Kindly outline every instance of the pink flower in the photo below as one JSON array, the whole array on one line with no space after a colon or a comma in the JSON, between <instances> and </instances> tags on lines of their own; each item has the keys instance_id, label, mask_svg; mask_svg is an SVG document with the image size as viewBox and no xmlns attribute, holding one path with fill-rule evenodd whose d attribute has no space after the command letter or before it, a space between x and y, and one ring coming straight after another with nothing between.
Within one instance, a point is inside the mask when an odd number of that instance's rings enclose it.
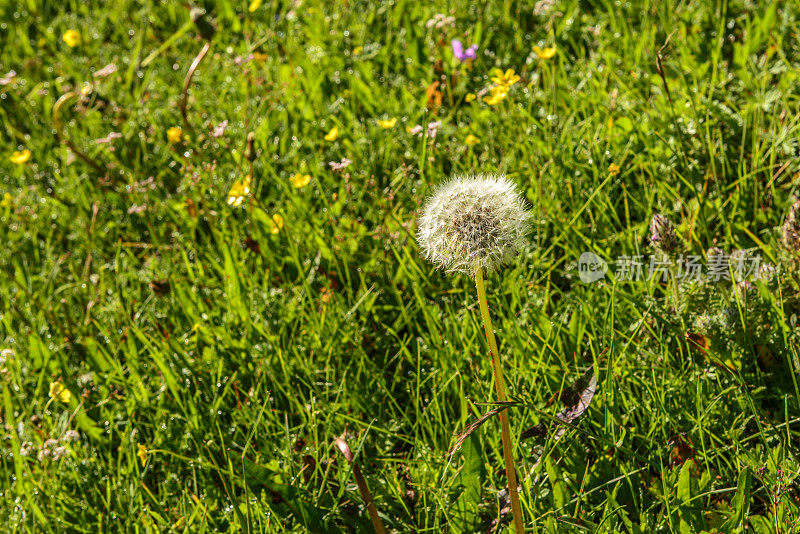
<instances>
[{"instance_id":1,"label":"pink flower","mask_svg":"<svg viewBox=\"0 0 800 534\"><path fill-rule=\"evenodd\" d=\"M224 134L227 128L228 124L228 120L224 120L214 128L212 133L212 137L217 138L222 137Z\"/></svg>"},{"instance_id":2,"label":"pink flower","mask_svg":"<svg viewBox=\"0 0 800 534\"><path fill-rule=\"evenodd\" d=\"M341 158L343 159L339 162L330 161L329 164L334 171L339 171L344 169L352 164L352 161L347 158Z\"/></svg>"},{"instance_id":3,"label":"pink flower","mask_svg":"<svg viewBox=\"0 0 800 534\"><path fill-rule=\"evenodd\" d=\"M411 127L406 130L408 134L414 135L421 136L423 131L423 127L420 125L416 125L412 127Z\"/></svg>"},{"instance_id":4,"label":"pink flower","mask_svg":"<svg viewBox=\"0 0 800 534\"><path fill-rule=\"evenodd\" d=\"M143 212L147 210L147 205L143 204L141 205L137 205L133 204L135 205L131 205L127 211L128 214L138 214Z\"/></svg>"},{"instance_id":5,"label":"pink flower","mask_svg":"<svg viewBox=\"0 0 800 534\"><path fill-rule=\"evenodd\" d=\"M117 64L111 63L93 73L93 77L98 78L103 78L111 75L118 71Z\"/></svg>"},{"instance_id":6,"label":"pink flower","mask_svg":"<svg viewBox=\"0 0 800 534\"><path fill-rule=\"evenodd\" d=\"M121 133L115 132L110 132L106 137L97 139L95 141L96 144L107 144L111 142L113 140L122 137Z\"/></svg>"},{"instance_id":7,"label":"pink flower","mask_svg":"<svg viewBox=\"0 0 800 534\"><path fill-rule=\"evenodd\" d=\"M0 86L4 86L9 84L13 82L16 77L16 72L12 70L11 69L4 77L0 78Z\"/></svg>"},{"instance_id":8,"label":"pink flower","mask_svg":"<svg viewBox=\"0 0 800 534\"><path fill-rule=\"evenodd\" d=\"M431 139L435 139L436 136L441 123L440 121L433 121L427 124L426 136Z\"/></svg>"}]
</instances>

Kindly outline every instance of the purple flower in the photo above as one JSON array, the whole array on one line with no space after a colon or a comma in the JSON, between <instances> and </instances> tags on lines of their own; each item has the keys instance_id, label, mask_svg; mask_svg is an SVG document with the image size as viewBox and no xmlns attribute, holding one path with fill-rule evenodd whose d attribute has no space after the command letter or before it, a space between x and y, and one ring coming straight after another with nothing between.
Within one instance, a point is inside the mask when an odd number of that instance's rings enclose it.
<instances>
[{"instance_id":1,"label":"purple flower","mask_svg":"<svg viewBox=\"0 0 800 534\"><path fill-rule=\"evenodd\" d=\"M463 45L460 40L454 39L451 42L454 57L459 61L463 62L467 60L472 60L476 59L478 46L474 44L465 50L464 51Z\"/></svg>"}]
</instances>

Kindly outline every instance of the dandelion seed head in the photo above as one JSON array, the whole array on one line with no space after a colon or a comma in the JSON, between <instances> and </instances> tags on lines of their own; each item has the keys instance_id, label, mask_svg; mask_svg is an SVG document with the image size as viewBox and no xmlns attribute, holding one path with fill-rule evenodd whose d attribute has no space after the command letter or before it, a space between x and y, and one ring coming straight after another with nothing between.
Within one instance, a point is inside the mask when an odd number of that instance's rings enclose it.
<instances>
[{"instance_id":1,"label":"dandelion seed head","mask_svg":"<svg viewBox=\"0 0 800 534\"><path fill-rule=\"evenodd\" d=\"M472 274L480 268L490 272L504 264L524 247L530 216L524 201L513 182L504 176L488 174L473 176L458 176L439 186L425 204L419 222L417 238L425 258L448 272L461 272Z\"/></svg>"}]
</instances>

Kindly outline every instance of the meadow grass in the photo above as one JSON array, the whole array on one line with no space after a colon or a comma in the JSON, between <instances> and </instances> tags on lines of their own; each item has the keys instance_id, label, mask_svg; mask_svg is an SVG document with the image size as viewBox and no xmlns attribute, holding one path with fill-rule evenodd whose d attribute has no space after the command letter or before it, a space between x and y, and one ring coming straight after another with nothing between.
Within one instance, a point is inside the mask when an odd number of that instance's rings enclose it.
<instances>
[{"instance_id":1,"label":"meadow grass","mask_svg":"<svg viewBox=\"0 0 800 534\"><path fill-rule=\"evenodd\" d=\"M580 1L484 3L387 1L207 2L207 19L217 30L188 90L186 128L179 107L185 74L204 43L186 5L178 1L0 2L0 349L9 349L0 360L0 521L5 532L371 532L372 526L349 464L332 441L346 440L388 532L481 532L510 529L498 419L489 419L449 458L455 435L493 404L492 370L472 278L449 277L421 258L415 239L416 216L433 186L458 173L503 172L519 186L533 213L529 244L513 263L485 280L511 401L508 408L527 529L540 532L798 532L797 447L799 418L797 261L780 243L781 225L798 193L799 5L798 1ZM674 222L683 252L707 260L706 249L746 250L778 268L770 282L623 280L612 266L605 279L587 285L578 278L578 258L588 250L606 259L653 254L648 227L654 212ZM597 391L588 409L557 439L558 394L591 368L597 373ZM249 174L245 139L251 131L256 149L250 190L237 208L228 204L228 191ZM496 67L522 76L500 103L485 103ZM453 37L479 46L476 60L459 64L449 48ZM519 434L538 423L548 431L520 441ZM80 44L61 38L70 29L80 34ZM25 163L10 160L23 149L32 153Z\"/></svg>"}]
</instances>

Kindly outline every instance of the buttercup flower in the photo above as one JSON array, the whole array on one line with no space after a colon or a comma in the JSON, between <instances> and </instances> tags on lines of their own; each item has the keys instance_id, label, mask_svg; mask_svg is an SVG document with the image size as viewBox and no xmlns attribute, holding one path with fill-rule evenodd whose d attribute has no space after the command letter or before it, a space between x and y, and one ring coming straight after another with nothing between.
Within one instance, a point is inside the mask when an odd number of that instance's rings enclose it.
<instances>
[{"instance_id":1,"label":"buttercup flower","mask_svg":"<svg viewBox=\"0 0 800 534\"><path fill-rule=\"evenodd\" d=\"M183 135L183 131L180 127L174 126L176 127L170 127L167 131L167 138L169 143L174 145L181 143Z\"/></svg>"},{"instance_id":2,"label":"buttercup flower","mask_svg":"<svg viewBox=\"0 0 800 534\"><path fill-rule=\"evenodd\" d=\"M391 119L383 120L377 120L378 125L382 128L385 129L389 129L394 127L397 121L397 118L389 118Z\"/></svg>"},{"instance_id":3,"label":"buttercup flower","mask_svg":"<svg viewBox=\"0 0 800 534\"><path fill-rule=\"evenodd\" d=\"M324 141L332 142L339 138L339 132L338 127L333 127L324 137Z\"/></svg>"},{"instance_id":4,"label":"buttercup flower","mask_svg":"<svg viewBox=\"0 0 800 534\"><path fill-rule=\"evenodd\" d=\"M139 459L141 463L142 467L145 467L148 457L147 447L142 444L138 444L138 451L136 454Z\"/></svg>"},{"instance_id":5,"label":"buttercup flower","mask_svg":"<svg viewBox=\"0 0 800 534\"><path fill-rule=\"evenodd\" d=\"M30 160L31 154L30 150L26 149L20 151L14 151L10 157L9 160L13 163L20 165L24 164Z\"/></svg>"},{"instance_id":6,"label":"buttercup flower","mask_svg":"<svg viewBox=\"0 0 800 534\"><path fill-rule=\"evenodd\" d=\"M461 62L468 60L472 60L476 59L477 53L478 45L474 44L469 47L465 50L460 40L454 39L451 42L453 54L456 59Z\"/></svg>"},{"instance_id":7,"label":"buttercup flower","mask_svg":"<svg viewBox=\"0 0 800 534\"><path fill-rule=\"evenodd\" d=\"M466 136L465 141L464 141L467 146L473 146L479 143L480 143L480 139L476 136L472 134L470 134Z\"/></svg>"},{"instance_id":8,"label":"buttercup flower","mask_svg":"<svg viewBox=\"0 0 800 534\"><path fill-rule=\"evenodd\" d=\"M231 188L228 193L227 203L234 207L238 207L250 193L251 180L253 179L248 175L241 181L236 181Z\"/></svg>"},{"instance_id":9,"label":"buttercup flower","mask_svg":"<svg viewBox=\"0 0 800 534\"><path fill-rule=\"evenodd\" d=\"M663 252L670 252L675 249L679 241L678 237L670 220L666 217L660 214L654 214L651 220L650 227L650 241L655 247Z\"/></svg>"},{"instance_id":10,"label":"buttercup flower","mask_svg":"<svg viewBox=\"0 0 800 534\"><path fill-rule=\"evenodd\" d=\"M63 383L59 380L50 383L49 390L49 397L52 399L56 399L64 403L68 403L71 398L71 392L64 387Z\"/></svg>"},{"instance_id":11,"label":"buttercup flower","mask_svg":"<svg viewBox=\"0 0 800 534\"><path fill-rule=\"evenodd\" d=\"M301 188L308 184L311 180L311 176L307 174L303 175L301 173L297 173L291 177L290 176L290 181L295 188Z\"/></svg>"},{"instance_id":12,"label":"buttercup flower","mask_svg":"<svg viewBox=\"0 0 800 534\"><path fill-rule=\"evenodd\" d=\"M608 168L608 171L610 175L615 176L619 174L620 172L620 168L617 164L611 163Z\"/></svg>"},{"instance_id":13,"label":"buttercup flower","mask_svg":"<svg viewBox=\"0 0 800 534\"><path fill-rule=\"evenodd\" d=\"M506 90L514 84L520 80L520 76L515 74L515 71L512 69L508 69L504 72L500 69L495 69L496 76L490 79L498 86L507 88Z\"/></svg>"},{"instance_id":14,"label":"buttercup flower","mask_svg":"<svg viewBox=\"0 0 800 534\"><path fill-rule=\"evenodd\" d=\"M270 230L272 234L278 234L284 226L284 220L282 216L278 214L272 214L272 225Z\"/></svg>"},{"instance_id":15,"label":"buttercup flower","mask_svg":"<svg viewBox=\"0 0 800 534\"><path fill-rule=\"evenodd\" d=\"M248 11L251 13L255 12L261 5L263 0L252 0L250 4L249 5Z\"/></svg>"},{"instance_id":16,"label":"buttercup flower","mask_svg":"<svg viewBox=\"0 0 800 534\"><path fill-rule=\"evenodd\" d=\"M426 202L419 220L418 241L425 257L446 271L474 274L480 268L491 271L496 269L520 252L524 245L530 216L525 204L514 183L502 175L458 176L438 187Z\"/></svg>"},{"instance_id":17,"label":"buttercup flower","mask_svg":"<svg viewBox=\"0 0 800 534\"><path fill-rule=\"evenodd\" d=\"M469 103L476 99L476 95L473 93L468 93L465 97L465 102Z\"/></svg>"},{"instance_id":18,"label":"buttercup flower","mask_svg":"<svg viewBox=\"0 0 800 534\"><path fill-rule=\"evenodd\" d=\"M489 95L483 98L484 102L492 106L498 105L500 103L506 98L507 94L508 87L499 85L493 87Z\"/></svg>"},{"instance_id":19,"label":"buttercup flower","mask_svg":"<svg viewBox=\"0 0 800 534\"><path fill-rule=\"evenodd\" d=\"M548 47L543 49L537 46L533 46L533 51L539 59L545 60L550 59L555 55L556 51L556 47Z\"/></svg>"},{"instance_id":20,"label":"buttercup flower","mask_svg":"<svg viewBox=\"0 0 800 534\"><path fill-rule=\"evenodd\" d=\"M71 49L80 45L82 41L81 36L79 32L73 29L69 29L62 35L62 39Z\"/></svg>"}]
</instances>

